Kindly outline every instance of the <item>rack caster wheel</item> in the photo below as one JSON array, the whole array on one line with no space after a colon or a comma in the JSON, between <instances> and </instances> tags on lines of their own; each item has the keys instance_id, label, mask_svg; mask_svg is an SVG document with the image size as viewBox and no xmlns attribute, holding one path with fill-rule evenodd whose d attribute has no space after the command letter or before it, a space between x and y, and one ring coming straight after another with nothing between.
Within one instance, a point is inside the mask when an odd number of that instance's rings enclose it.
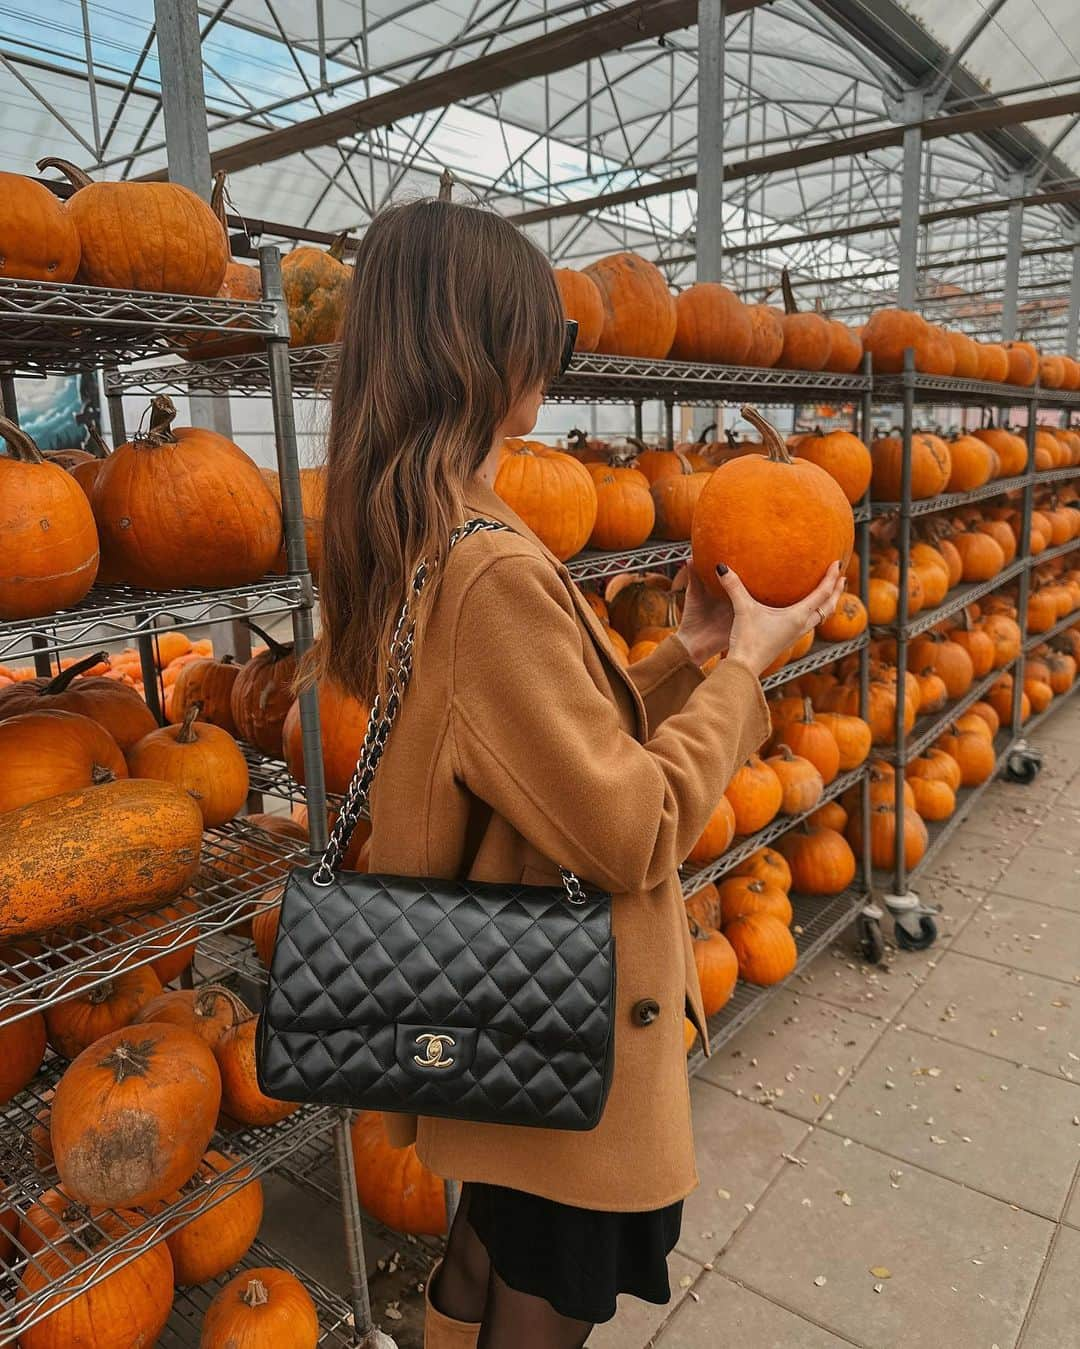
<instances>
[{"instance_id":1,"label":"rack caster wheel","mask_svg":"<svg viewBox=\"0 0 1080 1349\"><path fill-rule=\"evenodd\" d=\"M1008 754L1006 761L1006 776L1010 781L1023 785L1029 784L1038 776L1042 766L1042 756L1038 751L1025 744L1019 744Z\"/></svg>"},{"instance_id":2,"label":"rack caster wheel","mask_svg":"<svg viewBox=\"0 0 1080 1349\"><path fill-rule=\"evenodd\" d=\"M938 927L933 917L926 913L897 919L894 926L894 935L898 947L905 950L916 951L928 949L937 941ZM918 921L918 932L914 933L904 924Z\"/></svg>"},{"instance_id":3,"label":"rack caster wheel","mask_svg":"<svg viewBox=\"0 0 1080 1349\"><path fill-rule=\"evenodd\" d=\"M879 917L862 916L860 923L860 930L859 939L862 956L868 963L876 965L881 963L885 949L885 941Z\"/></svg>"}]
</instances>

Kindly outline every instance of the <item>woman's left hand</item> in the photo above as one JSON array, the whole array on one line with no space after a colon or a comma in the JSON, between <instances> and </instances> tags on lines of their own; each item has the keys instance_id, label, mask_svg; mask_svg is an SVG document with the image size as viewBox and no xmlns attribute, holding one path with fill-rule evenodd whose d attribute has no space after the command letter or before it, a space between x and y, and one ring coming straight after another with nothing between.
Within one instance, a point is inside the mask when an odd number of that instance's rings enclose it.
<instances>
[{"instance_id":1,"label":"woman's left hand","mask_svg":"<svg viewBox=\"0 0 1080 1349\"><path fill-rule=\"evenodd\" d=\"M689 574L684 607L677 634L694 662L700 666L716 654L727 650L729 644L733 615L731 602L726 595L715 597L708 592L696 573L691 570Z\"/></svg>"}]
</instances>

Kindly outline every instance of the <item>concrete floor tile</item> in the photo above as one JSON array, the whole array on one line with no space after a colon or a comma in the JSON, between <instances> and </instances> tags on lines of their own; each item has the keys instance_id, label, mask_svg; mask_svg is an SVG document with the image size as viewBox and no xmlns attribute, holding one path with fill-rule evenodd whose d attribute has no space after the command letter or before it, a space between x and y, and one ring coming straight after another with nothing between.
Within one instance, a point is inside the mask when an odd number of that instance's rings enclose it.
<instances>
[{"instance_id":1,"label":"concrete floor tile","mask_svg":"<svg viewBox=\"0 0 1080 1349\"><path fill-rule=\"evenodd\" d=\"M1080 1229L1080 1165L1076 1174L1071 1195L1066 1207L1063 1221L1073 1227Z\"/></svg>"},{"instance_id":2,"label":"concrete floor tile","mask_svg":"<svg viewBox=\"0 0 1080 1349\"><path fill-rule=\"evenodd\" d=\"M875 1349L977 1349L1014 1345L1053 1230L1051 1223L861 1146L817 1130L799 1151L809 1165L787 1169L717 1264L722 1272L837 1333Z\"/></svg>"},{"instance_id":3,"label":"concrete floor tile","mask_svg":"<svg viewBox=\"0 0 1080 1349\"><path fill-rule=\"evenodd\" d=\"M938 948L925 952L898 951L890 945L881 964L876 966L866 964L856 948L853 931L792 975L791 984L802 992L871 1017L889 1019L901 1008L927 975L940 953ZM883 924L887 938L891 938L891 924L886 917Z\"/></svg>"},{"instance_id":4,"label":"concrete floor tile","mask_svg":"<svg viewBox=\"0 0 1080 1349\"><path fill-rule=\"evenodd\" d=\"M817 1120L830 1106L830 1101L883 1029L882 1021L786 990L777 993L744 1031L719 1049L700 1070L697 1076L716 1085L805 1120Z\"/></svg>"},{"instance_id":5,"label":"concrete floor tile","mask_svg":"<svg viewBox=\"0 0 1080 1349\"><path fill-rule=\"evenodd\" d=\"M655 1342L658 1349L697 1349L724 1344L743 1346L747 1349L838 1349L852 1342L840 1338L769 1300L717 1273L705 1273L695 1288L699 1301L687 1298Z\"/></svg>"},{"instance_id":6,"label":"concrete floor tile","mask_svg":"<svg viewBox=\"0 0 1080 1349\"><path fill-rule=\"evenodd\" d=\"M1080 1232L1063 1226L1058 1232L1042 1281L1035 1295L1028 1322L1020 1341L1019 1349L1060 1349L1076 1342L1080 1325L1080 1280L1076 1277L1080 1266Z\"/></svg>"},{"instance_id":7,"label":"concrete floor tile","mask_svg":"<svg viewBox=\"0 0 1080 1349\"><path fill-rule=\"evenodd\" d=\"M1080 912L1080 826L1070 845L1041 846L1037 835L1034 843L1025 846L995 883L995 892Z\"/></svg>"},{"instance_id":8,"label":"concrete floor tile","mask_svg":"<svg viewBox=\"0 0 1080 1349\"><path fill-rule=\"evenodd\" d=\"M927 865L927 875L931 878L941 878L976 890L985 891L991 888L1021 845L1022 840L990 839L969 834L962 826L960 831L942 847Z\"/></svg>"},{"instance_id":9,"label":"concrete floor tile","mask_svg":"<svg viewBox=\"0 0 1080 1349\"><path fill-rule=\"evenodd\" d=\"M1080 913L998 894L989 895L980 909L955 940L953 950L1073 984L1080 982Z\"/></svg>"},{"instance_id":10,"label":"concrete floor tile","mask_svg":"<svg viewBox=\"0 0 1080 1349\"><path fill-rule=\"evenodd\" d=\"M912 1030L891 1029L873 1049L832 1109L829 1129L995 1197L1055 1220L1062 1214L1077 1163L1080 1138L1071 1118L1080 1111L1080 1084L1055 1079Z\"/></svg>"},{"instance_id":11,"label":"concrete floor tile","mask_svg":"<svg viewBox=\"0 0 1080 1349\"><path fill-rule=\"evenodd\" d=\"M1080 1079L1080 1066L1068 1057L1080 1044L1080 988L1074 993L1055 980L999 966L952 951L945 954L934 971L903 1010L905 1025L953 1043L984 1051L1061 1077L1063 1067Z\"/></svg>"},{"instance_id":12,"label":"concrete floor tile","mask_svg":"<svg viewBox=\"0 0 1080 1349\"><path fill-rule=\"evenodd\" d=\"M702 1274L701 1265L674 1251L668 1259L669 1279L672 1296L671 1301L664 1305L651 1304L629 1296L623 1296L618 1299L618 1311L614 1319L595 1328L587 1342L587 1349L626 1349L650 1344L663 1324L687 1298L689 1288Z\"/></svg>"},{"instance_id":13,"label":"concrete floor tile","mask_svg":"<svg viewBox=\"0 0 1080 1349\"><path fill-rule=\"evenodd\" d=\"M691 1088L699 1185L685 1201L679 1251L702 1263L712 1260L747 1214L746 1204L755 1205L778 1172L789 1165L783 1154L795 1155L808 1130L802 1122L739 1098L708 1083L695 1081Z\"/></svg>"},{"instance_id":14,"label":"concrete floor tile","mask_svg":"<svg viewBox=\"0 0 1080 1349\"><path fill-rule=\"evenodd\" d=\"M1031 837L1031 842L1042 848L1075 850L1080 839L1080 803L1070 807L1055 802L1039 810L1036 827Z\"/></svg>"},{"instance_id":15,"label":"concrete floor tile","mask_svg":"<svg viewBox=\"0 0 1080 1349\"><path fill-rule=\"evenodd\" d=\"M259 1235L261 1239L331 1290L348 1297L349 1286L342 1215L339 1207L270 1173L262 1178L264 1193L264 1218ZM377 1259L389 1254L389 1247L384 1249L365 1232L365 1252L370 1270L374 1270Z\"/></svg>"}]
</instances>

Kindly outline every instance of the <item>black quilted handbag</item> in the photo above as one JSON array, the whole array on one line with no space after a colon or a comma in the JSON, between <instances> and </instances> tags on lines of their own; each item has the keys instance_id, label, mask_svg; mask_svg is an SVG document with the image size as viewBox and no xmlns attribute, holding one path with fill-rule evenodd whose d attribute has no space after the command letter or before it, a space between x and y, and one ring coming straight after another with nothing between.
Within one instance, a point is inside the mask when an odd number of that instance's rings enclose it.
<instances>
[{"instance_id":1,"label":"black quilted handbag","mask_svg":"<svg viewBox=\"0 0 1080 1349\"><path fill-rule=\"evenodd\" d=\"M601 1119L613 1067L615 970L609 895L586 889L565 869L559 887L464 882L342 872L340 866L411 673L413 630L410 606L426 581L427 567L420 563L395 630L386 707L374 702L357 770L319 864L293 870L287 881L257 1040L257 1072L262 1092L277 1099L563 1130L589 1130ZM450 547L479 530L507 528L486 519L471 519L451 534Z\"/></svg>"}]
</instances>

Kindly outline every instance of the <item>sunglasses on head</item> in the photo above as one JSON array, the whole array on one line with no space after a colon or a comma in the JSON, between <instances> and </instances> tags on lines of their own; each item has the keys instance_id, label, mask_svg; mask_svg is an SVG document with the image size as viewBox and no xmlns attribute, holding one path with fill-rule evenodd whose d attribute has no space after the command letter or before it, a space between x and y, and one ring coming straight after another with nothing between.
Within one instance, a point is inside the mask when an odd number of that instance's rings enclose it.
<instances>
[{"instance_id":1,"label":"sunglasses on head","mask_svg":"<svg viewBox=\"0 0 1080 1349\"><path fill-rule=\"evenodd\" d=\"M559 370L559 376L565 374L571 363L573 357L579 326L577 320L567 319L565 323L565 332Z\"/></svg>"}]
</instances>

